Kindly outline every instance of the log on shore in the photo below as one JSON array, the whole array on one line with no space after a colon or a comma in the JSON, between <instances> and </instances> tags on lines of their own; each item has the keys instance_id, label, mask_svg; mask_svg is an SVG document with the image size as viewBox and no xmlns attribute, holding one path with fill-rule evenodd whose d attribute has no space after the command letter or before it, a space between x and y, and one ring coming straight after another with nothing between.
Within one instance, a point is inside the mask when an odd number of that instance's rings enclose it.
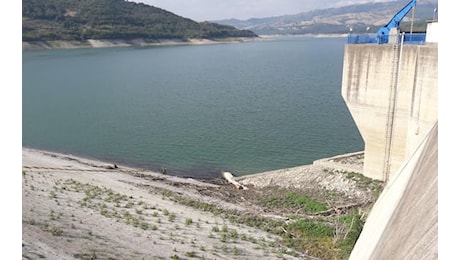
<instances>
[{"instance_id":1,"label":"log on shore","mask_svg":"<svg viewBox=\"0 0 460 260\"><path fill-rule=\"evenodd\" d=\"M234 175L232 173L228 172L222 172L222 176L230 183L234 185L237 189L241 189L245 190L249 189L247 187L239 183L234 179Z\"/></svg>"}]
</instances>

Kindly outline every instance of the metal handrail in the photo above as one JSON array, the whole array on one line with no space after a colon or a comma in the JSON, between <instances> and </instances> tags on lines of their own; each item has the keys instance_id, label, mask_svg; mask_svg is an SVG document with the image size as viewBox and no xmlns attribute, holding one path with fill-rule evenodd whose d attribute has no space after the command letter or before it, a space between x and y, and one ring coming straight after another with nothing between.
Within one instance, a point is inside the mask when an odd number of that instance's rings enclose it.
<instances>
[{"instance_id":1,"label":"metal handrail","mask_svg":"<svg viewBox=\"0 0 460 260\"><path fill-rule=\"evenodd\" d=\"M347 44L373 44L396 43L400 43L402 35L404 35L403 40L404 44L425 44L426 40L426 33L406 33L398 35L398 39L394 39L392 35L388 36L387 35L381 36L374 34L349 34L347 38Z\"/></svg>"}]
</instances>

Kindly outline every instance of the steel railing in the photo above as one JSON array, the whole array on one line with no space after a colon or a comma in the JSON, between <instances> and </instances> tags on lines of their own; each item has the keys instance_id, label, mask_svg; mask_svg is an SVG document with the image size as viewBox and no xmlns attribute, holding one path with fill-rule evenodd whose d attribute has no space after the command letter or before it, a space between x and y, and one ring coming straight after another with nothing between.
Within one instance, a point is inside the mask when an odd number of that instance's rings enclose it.
<instances>
[{"instance_id":1,"label":"steel railing","mask_svg":"<svg viewBox=\"0 0 460 260\"><path fill-rule=\"evenodd\" d=\"M375 34L349 34L347 38L347 44L375 44L396 43L400 43L402 37L405 44L425 44L426 40L426 33L403 33L399 35L389 35L379 36Z\"/></svg>"}]
</instances>

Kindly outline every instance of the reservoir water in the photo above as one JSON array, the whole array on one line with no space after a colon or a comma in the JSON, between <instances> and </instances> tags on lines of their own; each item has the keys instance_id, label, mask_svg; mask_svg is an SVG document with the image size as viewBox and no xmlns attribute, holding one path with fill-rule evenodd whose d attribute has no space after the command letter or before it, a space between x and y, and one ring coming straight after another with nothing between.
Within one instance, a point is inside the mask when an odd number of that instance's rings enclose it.
<instances>
[{"instance_id":1,"label":"reservoir water","mask_svg":"<svg viewBox=\"0 0 460 260\"><path fill-rule=\"evenodd\" d=\"M65 153L154 170L164 167L171 174L196 177L214 176L222 170L242 175L308 164L317 159L362 150L365 145L341 96L342 63L346 38L285 37L241 43L200 45L30 51L23 51L22 92L22 132L23 146Z\"/></svg>"}]
</instances>

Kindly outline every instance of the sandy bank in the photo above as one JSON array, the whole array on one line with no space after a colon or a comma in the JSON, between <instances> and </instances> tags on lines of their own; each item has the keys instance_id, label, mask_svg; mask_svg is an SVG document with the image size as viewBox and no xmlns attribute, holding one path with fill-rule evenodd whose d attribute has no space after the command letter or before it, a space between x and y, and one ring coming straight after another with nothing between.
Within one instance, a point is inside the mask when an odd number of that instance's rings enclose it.
<instances>
[{"instance_id":1,"label":"sandy bank","mask_svg":"<svg viewBox=\"0 0 460 260\"><path fill-rule=\"evenodd\" d=\"M119 167L105 163L64 155L29 149L23 149L23 231L23 258L32 259L44 257L50 259L72 259L77 258L96 259L160 259L202 257L206 259L274 259L281 257L287 259L294 257L281 253L286 251L277 242L279 238L257 229L242 225L232 224L221 216L179 204L167 198L160 191L170 190L183 193L192 198L200 196L196 190L217 187L217 185L199 182L192 179L184 179L131 168Z\"/></svg>"},{"instance_id":2,"label":"sandy bank","mask_svg":"<svg viewBox=\"0 0 460 260\"><path fill-rule=\"evenodd\" d=\"M284 196L283 192L301 191L314 199L323 200L327 197L327 202L331 209L324 212L332 217L339 213L334 210L344 205L369 207L372 202L372 194L368 188L363 188L353 179L318 165L310 165L240 177L235 179L247 186L249 190L239 190L221 178L204 182L189 178L180 178L159 173L61 154L31 149L23 148L22 153L23 170L22 195L22 218L23 258L30 259L40 258L63 259L83 258L89 259L187 259L195 257L206 259L303 259L309 254L284 246L282 237L231 219L236 218L245 219L249 216L288 223L299 217L313 219L321 216L291 208L265 207L258 203L270 197Z\"/></svg>"}]
</instances>

